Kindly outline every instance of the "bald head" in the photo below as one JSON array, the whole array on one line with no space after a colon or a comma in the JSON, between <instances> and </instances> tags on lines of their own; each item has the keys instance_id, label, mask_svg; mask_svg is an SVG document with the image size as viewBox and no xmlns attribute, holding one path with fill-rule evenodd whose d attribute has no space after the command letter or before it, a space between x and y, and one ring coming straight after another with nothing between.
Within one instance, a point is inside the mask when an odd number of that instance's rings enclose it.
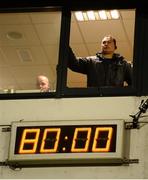
<instances>
[{"instance_id":1,"label":"bald head","mask_svg":"<svg viewBox=\"0 0 148 180\"><path fill-rule=\"evenodd\" d=\"M38 87L41 91L42 92L49 92L50 88L49 83L49 81L47 77L43 75L39 75L38 77L37 75L37 89Z\"/></svg>"}]
</instances>

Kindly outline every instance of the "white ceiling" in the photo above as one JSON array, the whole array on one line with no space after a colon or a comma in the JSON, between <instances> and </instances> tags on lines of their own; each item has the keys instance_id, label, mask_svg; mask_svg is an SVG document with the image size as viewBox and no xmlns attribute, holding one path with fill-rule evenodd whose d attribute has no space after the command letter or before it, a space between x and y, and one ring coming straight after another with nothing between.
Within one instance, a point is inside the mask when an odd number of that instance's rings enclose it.
<instances>
[{"instance_id":1,"label":"white ceiling","mask_svg":"<svg viewBox=\"0 0 148 180\"><path fill-rule=\"evenodd\" d=\"M23 90L36 89L36 79L37 75L42 74L46 75L49 79L53 90L56 86L56 67L58 60L61 15L60 12L35 12L33 13L1 13L0 16L0 89L10 89ZM120 10L121 18L118 20L105 20L81 22L77 22L73 14L72 17L71 29L70 38L70 44L73 50L77 56L86 56L95 55L96 52L99 51L100 45L101 40L104 35L109 34L113 35L117 41L117 52L123 55L128 61L133 61L133 46L134 34L135 12L134 10ZM71 72L73 71L68 70L68 81L67 83L68 87L79 87L86 86L86 77L82 74ZM15 38L9 37L8 33L14 34ZM17 36L16 32L21 34L21 39Z\"/></svg>"}]
</instances>

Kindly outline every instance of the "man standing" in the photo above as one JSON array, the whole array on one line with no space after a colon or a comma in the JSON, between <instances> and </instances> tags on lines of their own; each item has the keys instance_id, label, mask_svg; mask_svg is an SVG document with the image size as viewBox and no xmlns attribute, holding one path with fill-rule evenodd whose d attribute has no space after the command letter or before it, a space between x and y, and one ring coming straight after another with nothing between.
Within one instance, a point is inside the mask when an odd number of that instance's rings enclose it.
<instances>
[{"instance_id":1,"label":"man standing","mask_svg":"<svg viewBox=\"0 0 148 180\"><path fill-rule=\"evenodd\" d=\"M132 69L131 64L126 61L123 56L120 55L115 53L116 48L117 50L116 40L111 35L107 35L102 39L101 46L101 51L99 52L94 56L87 57L83 58L77 58L73 52L71 48L69 48L69 50L68 67L73 71L85 74L87 75L87 86L90 87L111 86L119 87L123 87L125 82L129 85L133 84L132 83Z\"/></svg>"}]
</instances>

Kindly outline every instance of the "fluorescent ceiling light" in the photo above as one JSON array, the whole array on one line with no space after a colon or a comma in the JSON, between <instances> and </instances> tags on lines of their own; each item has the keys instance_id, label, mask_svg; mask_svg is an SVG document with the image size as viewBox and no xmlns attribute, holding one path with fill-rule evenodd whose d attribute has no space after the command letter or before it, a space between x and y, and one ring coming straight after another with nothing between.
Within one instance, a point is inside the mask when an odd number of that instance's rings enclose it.
<instances>
[{"instance_id":1,"label":"fluorescent ceiling light","mask_svg":"<svg viewBox=\"0 0 148 180\"><path fill-rule=\"evenodd\" d=\"M119 14L117 10L111 10L110 12L112 19L118 19L119 18Z\"/></svg>"},{"instance_id":2,"label":"fluorescent ceiling light","mask_svg":"<svg viewBox=\"0 0 148 180\"><path fill-rule=\"evenodd\" d=\"M87 11L87 15L89 20L95 20L95 16L94 11Z\"/></svg>"},{"instance_id":3,"label":"fluorescent ceiling light","mask_svg":"<svg viewBox=\"0 0 148 180\"><path fill-rule=\"evenodd\" d=\"M84 21L88 21L88 17L86 12L83 12L83 15Z\"/></svg>"},{"instance_id":4,"label":"fluorescent ceiling light","mask_svg":"<svg viewBox=\"0 0 148 180\"><path fill-rule=\"evenodd\" d=\"M76 19L79 21L83 21L94 20L102 20L115 19L119 19L120 15L118 11L119 10L109 10L111 11L107 10L108 11L104 10L96 11L89 10L91 11L83 11L85 12L79 11L75 12Z\"/></svg>"},{"instance_id":5,"label":"fluorescent ceiling light","mask_svg":"<svg viewBox=\"0 0 148 180\"><path fill-rule=\"evenodd\" d=\"M101 20L106 20L107 19L107 15L105 11L106 10L102 10L98 12Z\"/></svg>"},{"instance_id":6,"label":"fluorescent ceiling light","mask_svg":"<svg viewBox=\"0 0 148 180\"><path fill-rule=\"evenodd\" d=\"M78 21L84 21L83 14L81 11L77 11L76 13L75 11L75 15Z\"/></svg>"}]
</instances>

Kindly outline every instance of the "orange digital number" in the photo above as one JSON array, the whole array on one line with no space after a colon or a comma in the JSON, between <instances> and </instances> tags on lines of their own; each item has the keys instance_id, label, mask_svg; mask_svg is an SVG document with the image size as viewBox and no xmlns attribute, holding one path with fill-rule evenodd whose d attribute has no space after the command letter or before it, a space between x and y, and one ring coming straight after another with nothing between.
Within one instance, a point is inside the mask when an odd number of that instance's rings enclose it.
<instances>
[{"instance_id":1,"label":"orange digital number","mask_svg":"<svg viewBox=\"0 0 148 180\"><path fill-rule=\"evenodd\" d=\"M94 139L92 148L92 152L109 152L110 148L111 142L112 137L113 129L112 127L98 127L100 128L96 128ZM103 147L99 148L98 146L100 141L99 136L101 132L107 132L108 134L108 135L105 139L106 143L105 141L105 147Z\"/></svg>"},{"instance_id":2,"label":"orange digital number","mask_svg":"<svg viewBox=\"0 0 148 180\"><path fill-rule=\"evenodd\" d=\"M40 151L42 153L52 153L57 151L57 149L59 141L61 129L59 128L48 128L44 130L43 138L42 141ZM45 148L46 142L46 141L50 141L52 143L48 143L52 145L52 147ZM53 133L55 134L53 137ZM47 137L48 134L48 139ZM50 136L51 134L51 138Z\"/></svg>"},{"instance_id":3,"label":"orange digital number","mask_svg":"<svg viewBox=\"0 0 148 180\"><path fill-rule=\"evenodd\" d=\"M88 150L90 138L91 132L91 128L76 128L74 134L73 140L72 143L71 152L87 152ZM80 143L80 148L79 146ZM80 137L81 136L83 137Z\"/></svg>"},{"instance_id":4,"label":"orange digital number","mask_svg":"<svg viewBox=\"0 0 148 180\"><path fill-rule=\"evenodd\" d=\"M19 150L19 154L25 154L23 153L28 154L32 154L36 152L37 144L38 144L38 140L40 132L40 129L24 129L23 132L22 136ZM33 138L29 138L29 135L34 135ZM29 146L29 148L26 148L26 146ZM27 137L28 135L28 139Z\"/></svg>"}]
</instances>

